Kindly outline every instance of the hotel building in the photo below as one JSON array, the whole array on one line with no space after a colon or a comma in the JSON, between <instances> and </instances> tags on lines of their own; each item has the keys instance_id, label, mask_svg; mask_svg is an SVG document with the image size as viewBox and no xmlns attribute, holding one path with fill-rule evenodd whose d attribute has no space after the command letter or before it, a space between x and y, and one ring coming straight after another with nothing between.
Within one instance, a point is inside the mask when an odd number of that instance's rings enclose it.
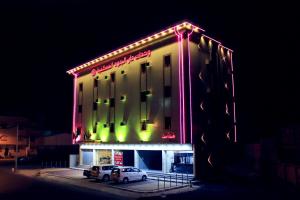
<instances>
[{"instance_id":1,"label":"hotel building","mask_svg":"<svg viewBox=\"0 0 300 200\"><path fill-rule=\"evenodd\" d=\"M182 22L130 44L117 49L67 71L74 79L73 130L73 143L80 143L80 164L85 165L110 163L120 165L129 165L148 170L156 170L164 172L192 173L197 174L206 168L213 167L218 156L219 147L225 144L237 142L234 91L234 75L232 59L232 50L224 46L218 41L206 35L203 29L188 22Z\"/></svg>"}]
</instances>

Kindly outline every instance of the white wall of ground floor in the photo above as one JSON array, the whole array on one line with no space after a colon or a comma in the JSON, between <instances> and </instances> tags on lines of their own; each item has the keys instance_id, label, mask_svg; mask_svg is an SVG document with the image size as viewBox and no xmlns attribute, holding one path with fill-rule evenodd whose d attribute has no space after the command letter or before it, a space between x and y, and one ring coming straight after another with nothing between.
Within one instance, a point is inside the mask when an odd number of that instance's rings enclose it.
<instances>
[{"instance_id":1,"label":"white wall of ground floor","mask_svg":"<svg viewBox=\"0 0 300 200\"><path fill-rule=\"evenodd\" d=\"M178 166L186 167L190 168L191 165L193 165L193 149L191 144L82 144L80 146L79 157L79 161L81 165L88 165L111 164L117 164L115 153L121 151L126 152L132 155L132 162L127 162L124 160L124 165L131 165L135 167L144 169L149 170L160 171L165 173L174 172L174 168L179 169ZM122 158L126 159L126 157Z\"/></svg>"}]
</instances>

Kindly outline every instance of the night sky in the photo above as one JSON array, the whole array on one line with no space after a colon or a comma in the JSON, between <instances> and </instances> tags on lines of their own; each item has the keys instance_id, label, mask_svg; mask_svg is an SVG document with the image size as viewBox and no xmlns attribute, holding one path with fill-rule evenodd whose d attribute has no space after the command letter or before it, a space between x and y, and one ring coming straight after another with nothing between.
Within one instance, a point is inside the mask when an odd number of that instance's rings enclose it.
<instances>
[{"instance_id":1,"label":"night sky","mask_svg":"<svg viewBox=\"0 0 300 200\"><path fill-rule=\"evenodd\" d=\"M72 116L72 77L66 74L66 70L140 38L174 24L185 19L199 25L206 30L208 35L220 40L224 45L233 48L236 73L236 91L238 122L238 129L241 141L255 141L259 135L269 135L276 128L290 124L300 124L300 98L298 97L300 82L298 70L300 61L294 62L299 56L291 46L296 46L296 36L299 35L296 13L285 5L270 5L235 3L228 1L215 2L209 1L120 1L87 1L75 0L65 1L61 0L19 1L0 1L0 47L1 51L0 72L0 85L1 89L0 108L0 115L8 115L27 116L41 124L43 128L47 129L70 132Z\"/></svg>"}]
</instances>

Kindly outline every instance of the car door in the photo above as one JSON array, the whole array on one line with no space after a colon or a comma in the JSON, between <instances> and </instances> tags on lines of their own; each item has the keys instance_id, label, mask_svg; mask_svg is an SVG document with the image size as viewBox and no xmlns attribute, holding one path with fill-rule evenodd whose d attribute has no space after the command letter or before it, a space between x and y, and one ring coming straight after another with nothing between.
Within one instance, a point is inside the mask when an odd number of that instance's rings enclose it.
<instances>
[{"instance_id":1,"label":"car door","mask_svg":"<svg viewBox=\"0 0 300 200\"><path fill-rule=\"evenodd\" d=\"M135 180L139 180L142 179L141 171L139 169L135 168L133 168L135 179Z\"/></svg>"}]
</instances>

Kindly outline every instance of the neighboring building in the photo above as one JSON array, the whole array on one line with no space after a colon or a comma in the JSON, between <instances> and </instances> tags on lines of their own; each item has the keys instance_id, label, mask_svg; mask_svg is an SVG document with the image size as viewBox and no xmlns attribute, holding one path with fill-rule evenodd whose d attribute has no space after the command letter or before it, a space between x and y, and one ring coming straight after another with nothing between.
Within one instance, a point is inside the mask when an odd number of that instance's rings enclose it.
<instances>
[{"instance_id":1,"label":"neighboring building","mask_svg":"<svg viewBox=\"0 0 300 200\"><path fill-rule=\"evenodd\" d=\"M193 173L197 176L208 168L216 165L220 150L225 144L237 142L234 95L234 81L232 57L232 50L224 46L219 42L204 34L204 30L188 22L183 22L162 31L106 54L74 68L66 72L74 76L73 138L73 143L80 143L80 164L87 165L91 164L112 163L123 165L130 165L145 169L167 172Z\"/></svg>"},{"instance_id":2,"label":"neighboring building","mask_svg":"<svg viewBox=\"0 0 300 200\"><path fill-rule=\"evenodd\" d=\"M38 136L39 132L34 130L30 128L32 125L29 119L22 117L18 117L0 116L0 158L13 158L16 156L17 150L16 152L17 140L17 126L19 127L18 134L18 156L22 156L35 155L37 150L32 147L32 145L36 137Z\"/></svg>"},{"instance_id":3,"label":"neighboring building","mask_svg":"<svg viewBox=\"0 0 300 200\"><path fill-rule=\"evenodd\" d=\"M40 160L45 161L66 161L68 164L69 154L78 154L78 149L73 145L71 140L72 136L70 133L65 133L46 131L42 131L35 127L31 120L23 117L16 117L0 116L0 159L14 159L17 154L19 158L20 157L27 156L37 156ZM17 125L18 127L18 141L17 138ZM17 152L17 143L18 145L18 155Z\"/></svg>"}]
</instances>

